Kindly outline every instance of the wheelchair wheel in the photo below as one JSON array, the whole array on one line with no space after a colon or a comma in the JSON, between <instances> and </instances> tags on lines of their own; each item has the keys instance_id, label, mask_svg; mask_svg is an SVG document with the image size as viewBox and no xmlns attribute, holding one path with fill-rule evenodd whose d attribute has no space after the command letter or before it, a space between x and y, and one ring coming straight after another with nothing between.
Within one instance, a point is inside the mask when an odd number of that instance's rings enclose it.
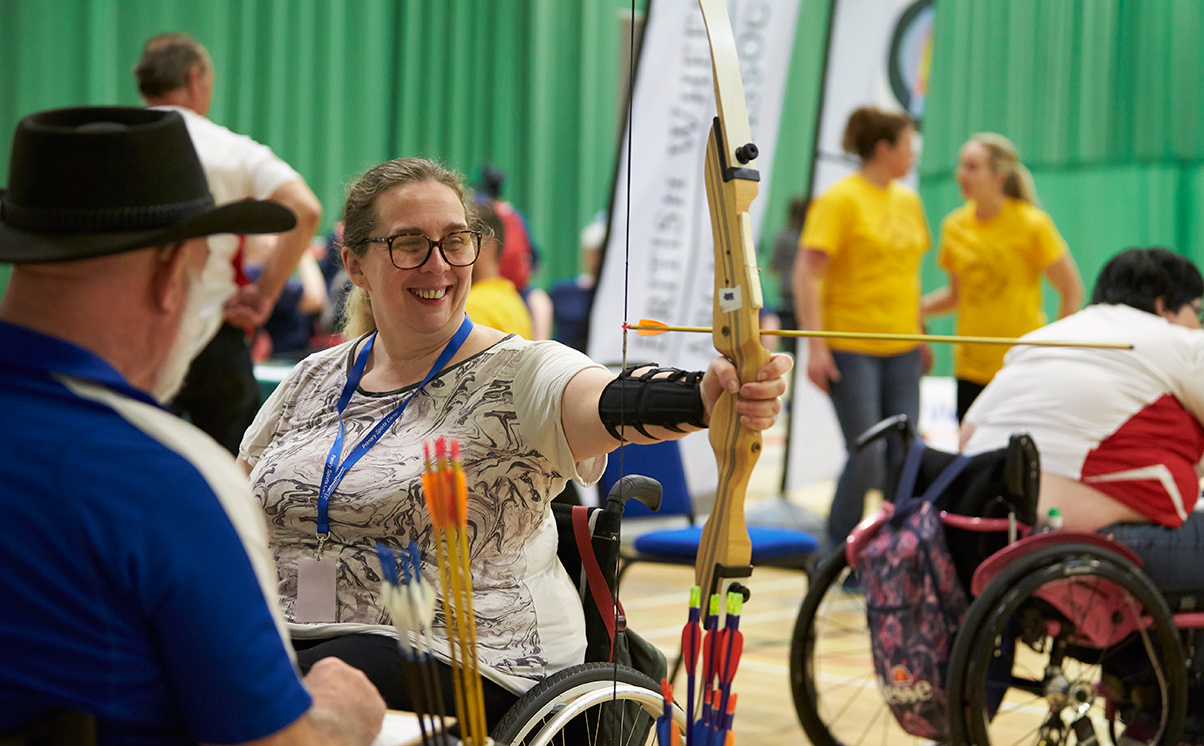
<instances>
[{"instance_id":1,"label":"wheelchair wheel","mask_svg":"<svg viewBox=\"0 0 1204 746\"><path fill-rule=\"evenodd\" d=\"M789 655L790 681L795 708L804 731L814 746L833 746L868 743L919 744L924 740L909 734L899 727L881 694L875 675L864 599L860 592L852 589L856 582L856 571L849 568L842 546L822 563L813 576L794 628Z\"/></svg>"},{"instance_id":2,"label":"wheelchair wheel","mask_svg":"<svg viewBox=\"0 0 1204 746\"><path fill-rule=\"evenodd\" d=\"M562 671L548 678L523 696L498 723L492 735L498 746L544 746L548 744L567 744L586 746L594 744L656 744L655 721L664 708L659 685L645 674L628 667L602 663L588 663ZM674 718L684 734L686 715L675 705Z\"/></svg>"},{"instance_id":3,"label":"wheelchair wheel","mask_svg":"<svg viewBox=\"0 0 1204 746\"><path fill-rule=\"evenodd\" d=\"M987 746L991 744L1114 744L1128 724L1144 733L1136 742L1177 744L1181 734L1186 710L1187 664L1168 604L1146 576L1128 561L1105 549L1077 543L1039 549L1016 560L996 576L973 602L951 651L949 677L951 735L954 742Z\"/></svg>"}]
</instances>

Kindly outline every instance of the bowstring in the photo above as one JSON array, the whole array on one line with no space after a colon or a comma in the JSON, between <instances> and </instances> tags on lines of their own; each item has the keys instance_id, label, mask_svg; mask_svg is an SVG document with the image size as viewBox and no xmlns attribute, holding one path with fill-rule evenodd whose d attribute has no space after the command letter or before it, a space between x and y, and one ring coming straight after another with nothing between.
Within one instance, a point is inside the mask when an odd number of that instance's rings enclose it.
<instances>
[{"instance_id":1,"label":"bowstring","mask_svg":"<svg viewBox=\"0 0 1204 746\"><path fill-rule=\"evenodd\" d=\"M623 297L623 328L621 342L621 353L620 376L626 370L628 361L628 328L630 260L631 205L634 94L636 62L635 55L636 12L635 0L630 0L628 92L627 117L627 162L625 172L624 258ZM620 559L616 555L614 571L616 580L612 595L613 602L614 636L611 647L612 671L612 702L617 702L618 662L619 611L618 566ZM625 472L624 454L625 436L625 408L621 406L619 427L620 443L618 450L619 466L617 483L621 485ZM620 537L622 523L620 513ZM607 497L599 495L601 501Z\"/></svg>"}]
</instances>

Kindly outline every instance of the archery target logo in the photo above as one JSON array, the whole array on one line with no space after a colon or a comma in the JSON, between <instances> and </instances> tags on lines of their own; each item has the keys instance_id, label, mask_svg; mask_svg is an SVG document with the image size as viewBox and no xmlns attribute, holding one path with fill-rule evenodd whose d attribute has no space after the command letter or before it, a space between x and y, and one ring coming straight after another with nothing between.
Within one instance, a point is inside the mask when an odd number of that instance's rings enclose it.
<instances>
[{"instance_id":1,"label":"archery target logo","mask_svg":"<svg viewBox=\"0 0 1204 746\"><path fill-rule=\"evenodd\" d=\"M905 9L900 16L893 33L887 63L891 91L901 106L917 121L922 118L930 73L932 56L934 7L933 0L917 0Z\"/></svg>"}]
</instances>

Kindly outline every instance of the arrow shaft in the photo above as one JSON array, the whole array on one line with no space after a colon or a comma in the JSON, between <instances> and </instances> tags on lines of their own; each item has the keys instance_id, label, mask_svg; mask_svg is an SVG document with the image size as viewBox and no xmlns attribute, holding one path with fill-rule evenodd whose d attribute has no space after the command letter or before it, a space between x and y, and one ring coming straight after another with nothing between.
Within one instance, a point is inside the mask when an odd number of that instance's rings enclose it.
<instances>
[{"instance_id":1,"label":"arrow shaft","mask_svg":"<svg viewBox=\"0 0 1204 746\"><path fill-rule=\"evenodd\" d=\"M1133 349L1132 344L1119 342L1088 342L1064 340L1025 340L1013 338L947 335L881 333L824 331L818 330L760 330L761 334L785 337L850 339L968 344L987 344L1017 346L1064 347L1110 349ZM639 331L711 333L713 329L706 327L636 324L627 324L625 328Z\"/></svg>"}]
</instances>

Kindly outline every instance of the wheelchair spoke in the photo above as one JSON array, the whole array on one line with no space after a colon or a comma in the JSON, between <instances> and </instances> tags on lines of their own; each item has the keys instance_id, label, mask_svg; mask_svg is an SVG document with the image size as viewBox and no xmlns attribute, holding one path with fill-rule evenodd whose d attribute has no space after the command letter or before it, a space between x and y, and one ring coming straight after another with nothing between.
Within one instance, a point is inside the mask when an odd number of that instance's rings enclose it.
<instances>
[{"instance_id":1,"label":"wheelchair spoke","mask_svg":"<svg viewBox=\"0 0 1204 746\"><path fill-rule=\"evenodd\" d=\"M816 572L799 614L792 637L790 657L792 692L801 723L813 746L892 746L921 743L899 727L881 695L874 670L864 598L842 588L850 574L842 551L829 556Z\"/></svg>"},{"instance_id":2,"label":"wheelchair spoke","mask_svg":"<svg viewBox=\"0 0 1204 746\"><path fill-rule=\"evenodd\" d=\"M881 721L888 711L884 708L875 712L858 739L856 744L864 744L868 736L877 729L874 727ZM879 730L881 730L881 739L883 744L887 744L889 733L889 729L884 727ZM882 722L883 726L888 726L891 723Z\"/></svg>"},{"instance_id":3,"label":"wheelchair spoke","mask_svg":"<svg viewBox=\"0 0 1204 746\"><path fill-rule=\"evenodd\" d=\"M1032 743L1035 741L1034 737L1042 730L1043 725L1034 728L1027 733L1020 736L1015 740L1011 742L1010 746L1020 746L1021 744Z\"/></svg>"}]
</instances>

